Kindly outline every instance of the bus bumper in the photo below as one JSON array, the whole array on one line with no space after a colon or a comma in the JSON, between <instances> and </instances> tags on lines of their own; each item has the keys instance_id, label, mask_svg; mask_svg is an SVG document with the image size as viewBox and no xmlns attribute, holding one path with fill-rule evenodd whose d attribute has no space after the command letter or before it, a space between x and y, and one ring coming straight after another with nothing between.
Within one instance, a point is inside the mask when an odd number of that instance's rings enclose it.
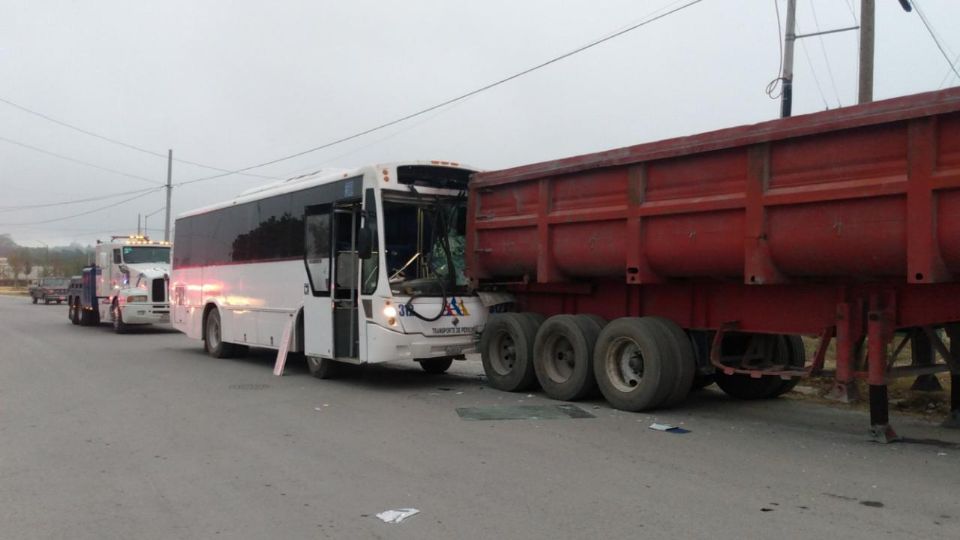
<instances>
[{"instance_id":1,"label":"bus bumper","mask_svg":"<svg viewBox=\"0 0 960 540\"><path fill-rule=\"evenodd\" d=\"M367 363L375 363L399 360L418 360L434 358L457 357L477 352L479 336L472 334L431 337L420 334L408 334L392 331L375 324L367 324Z\"/></svg>"}]
</instances>

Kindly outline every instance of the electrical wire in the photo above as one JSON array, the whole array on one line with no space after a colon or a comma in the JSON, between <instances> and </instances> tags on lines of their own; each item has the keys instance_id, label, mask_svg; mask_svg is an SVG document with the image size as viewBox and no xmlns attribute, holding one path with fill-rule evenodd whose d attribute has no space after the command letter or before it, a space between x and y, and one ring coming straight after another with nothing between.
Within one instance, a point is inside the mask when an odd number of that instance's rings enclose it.
<instances>
[{"instance_id":1,"label":"electrical wire","mask_svg":"<svg viewBox=\"0 0 960 540\"><path fill-rule=\"evenodd\" d=\"M165 159L169 158L167 154L154 151L99 134L57 119L45 114L31 109L0 96L0 102L24 112L38 117L58 125L101 140L133 150ZM173 158L173 161L198 167L225 172L229 170L221 168L183 159ZM277 179L273 177L250 173L246 175L268 179Z\"/></svg>"},{"instance_id":2,"label":"electrical wire","mask_svg":"<svg viewBox=\"0 0 960 540\"><path fill-rule=\"evenodd\" d=\"M499 86L592 48L690 7L704 0L690 0L684 4L643 20L625 28L531 67L465 93L412 113L394 119L347 136L341 137L308 149L278 158L234 170L224 174L209 176L178 183L176 187L206 181L263 167L285 161L331 147L369 134L403 122L468 98Z\"/></svg>"},{"instance_id":3,"label":"electrical wire","mask_svg":"<svg viewBox=\"0 0 960 540\"><path fill-rule=\"evenodd\" d=\"M16 227L43 224L57 222L88 215L118 206L125 203L141 198L145 196L165 189L165 187L154 188L142 193L115 203L100 207L80 213L56 218L31 222L15 223L0 223L1 227Z\"/></svg>"},{"instance_id":4,"label":"electrical wire","mask_svg":"<svg viewBox=\"0 0 960 540\"><path fill-rule=\"evenodd\" d=\"M825 109L830 109L830 106L824 93L807 49L801 40L800 47L803 52L811 71L812 76L819 94L823 102Z\"/></svg>"},{"instance_id":5,"label":"electrical wire","mask_svg":"<svg viewBox=\"0 0 960 540\"><path fill-rule=\"evenodd\" d=\"M913 0L913 6L916 10L928 32L933 39L937 47L950 67L950 68L957 77L960 77L960 72L958 72L955 63L951 59L931 25L921 8L917 0Z\"/></svg>"},{"instance_id":6,"label":"electrical wire","mask_svg":"<svg viewBox=\"0 0 960 540\"><path fill-rule=\"evenodd\" d=\"M783 32L778 0L773 0L776 14L778 29L777 33L779 45L779 54L780 61L777 73L777 77L769 82L764 92L772 99L779 99L782 95L782 83L784 80L783 76L782 78L784 59Z\"/></svg>"},{"instance_id":7,"label":"electrical wire","mask_svg":"<svg viewBox=\"0 0 960 540\"><path fill-rule=\"evenodd\" d=\"M955 72L952 67L960 62L960 55L956 55L958 56L952 61L951 65L951 69L948 69L940 84L938 88L942 88L955 76Z\"/></svg>"},{"instance_id":8,"label":"electrical wire","mask_svg":"<svg viewBox=\"0 0 960 540\"><path fill-rule=\"evenodd\" d=\"M83 165L126 177L135 179L157 185L163 185L163 183L158 181L143 177L104 167L49 151L44 149L6 138L0 136L0 141L25 148L54 157L67 161Z\"/></svg>"},{"instance_id":9,"label":"electrical wire","mask_svg":"<svg viewBox=\"0 0 960 540\"><path fill-rule=\"evenodd\" d=\"M821 50L827 69L833 92L835 96L838 107L842 107L841 101L832 69L823 37L822 33L818 38ZM819 34L821 30L816 10L814 0L809 0L809 2L816 30Z\"/></svg>"},{"instance_id":10,"label":"electrical wire","mask_svg":"<svg viewBox=\"0 0 960 540\"><path fill-rule=\"evenodd\" d=\"M128 195L137 194L156 191L156 188L145 188L145 189L121 192L112 194L73 200L48 203L14 206L0 206L0 212L10 212L33 209L66 206L88 202L97 201Z\"/></svg>"}]
</instances>

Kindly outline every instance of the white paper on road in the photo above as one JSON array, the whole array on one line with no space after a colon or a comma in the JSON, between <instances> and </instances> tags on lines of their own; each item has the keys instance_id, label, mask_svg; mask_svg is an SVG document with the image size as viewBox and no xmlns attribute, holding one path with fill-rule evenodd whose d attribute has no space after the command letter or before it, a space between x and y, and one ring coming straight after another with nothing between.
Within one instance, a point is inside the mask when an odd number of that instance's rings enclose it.
<instances>
[{"instance_id":1,"label":"white paper on road","mask_svg":"<svg viewBox=\"0 0 960 540\"><path fill-rule=\"evenodd\" d=\"M401 509L397 509L387 510L377 514L375 516L387 523L399 523L407 518L419 513L419 509L409 508L403 508Z\"/></svg>"}]
</instances>

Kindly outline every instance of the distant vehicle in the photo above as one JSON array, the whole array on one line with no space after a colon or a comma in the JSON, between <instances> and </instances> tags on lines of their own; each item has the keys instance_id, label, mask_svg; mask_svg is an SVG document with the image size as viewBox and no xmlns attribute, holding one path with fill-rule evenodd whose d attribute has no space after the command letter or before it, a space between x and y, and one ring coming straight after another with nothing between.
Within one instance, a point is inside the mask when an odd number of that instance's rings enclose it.
<instances>
[{"instance_id":1,"label":"distant vehicle","mask_svg":"<svg viewBox=\"0 0 960 540\"><path fill-rule=\"evenodd\" d=\"M478 296L471 294L464 274L463 253L467 179L473 171L448 162L419 162L365 167L277 183L216 205L184 214L177 219L171 287L173 326L190 337L204 340L207 353L215 357L231 356L251 345L304 353L311 373L320 378L334 377L345 364L362 364L400 360L417 361L425 372L440 373L448 369L452 361L476 350L477 336L486 319L486 310Z\"/></svg>"},{"instance_id":2,"label":"distant vehicle","mask_svg":"<svg viewBox=\"0 0 960 540\"><path fill-rule=\"evenodd\" d=\"M45 304L49 304L54 301L59 304L67 299L67 288L69 281L67 278L59 277L49 277L40 279L37 285L31 286L29 290L33 303L36 304L41 301Z\"/></svg>"},{"instance_id":3,"label":"distant vehicle","mask_svg":"<svg viewBox=\"0 0 960 540\"><path fill-rule=\"evenodd\" d=\"M110 242L98 243L95 248L95 264L84 268L79 284L74 281L71 285L69 317L73 323L88 326L96 325L103 321L110 321L117 333L125 333L131 325L137 325L169 322L169 305L167 290L171 244L165 241L153 241L144 236L113 236Z\"/></svg>"}]
</instances>

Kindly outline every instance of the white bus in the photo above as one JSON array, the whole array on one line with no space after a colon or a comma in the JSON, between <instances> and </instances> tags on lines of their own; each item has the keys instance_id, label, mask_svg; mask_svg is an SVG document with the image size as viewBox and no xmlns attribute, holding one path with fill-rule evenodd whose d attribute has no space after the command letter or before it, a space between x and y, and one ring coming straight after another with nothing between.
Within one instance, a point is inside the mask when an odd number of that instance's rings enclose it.
<instances>
[{"instance_id":1,"label":"white bus","mask_svg":"<svg viewBox=\"0 0 960 540\"><path fill-rule=\"evenodd\" d=\"M210 356L225 357L242 353L248 346L280 348L286 326L294 321L288 350L305 354L311 373L322 378L334 377L344 365L403 360L417 361L426 372L439 373L474 349L488 313L476 296L470 294L464 268L467 183L473 171L448 162L411 162L324 173L274 184L247 192L230 201L185 213L176 219L171 288L172 325L192 338L202 339Z\"/></svg>"}]
</instances>

